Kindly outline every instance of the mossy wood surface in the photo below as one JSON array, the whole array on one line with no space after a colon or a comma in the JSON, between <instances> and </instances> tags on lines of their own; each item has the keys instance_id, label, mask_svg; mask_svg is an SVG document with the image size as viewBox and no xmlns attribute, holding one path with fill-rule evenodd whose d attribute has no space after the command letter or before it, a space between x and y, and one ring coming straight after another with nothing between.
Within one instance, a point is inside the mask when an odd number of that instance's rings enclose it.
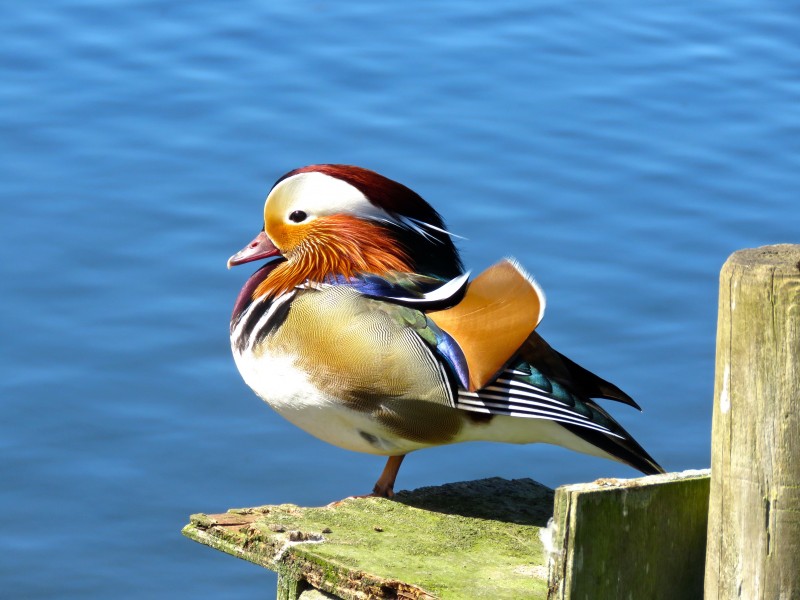
<instances>
[{"instance_id":1,"label":"mossy wood surface","mask_svg":"<svg viewBox=\"0 0 800 600\"><path fill-rule=\"evenodd\" d=\"M309 586L348 599L381 598L417 599L510 598L546 598L546 559L539 533L553 513L553 491L529 479L509 481L495 478L398 493L393 500L374 498L347 499L333 506L306 509L291 504L232 510L222 514L194 514L183 532L186 537L279 572L279 597L295 599Z\"/></svg>"},{"instance_id":2,"label":"mossy wood surface","mask_svg":"<svg viewBox=\"0 0 800 600\"><path fill-rule=\"evenodd\" d=\"M800 245L785 244L738 251L726 261L720 276L716 369L712 435L712 475L709 520L709 539L705 579L707 599L747 598L751 599L800 598Z\"/></svg>"},{"instance_id":3,"label":"mossy wood surface","mask_svg":"<svg viewBox=\"0 0 800 600\"><path fill-rule=\"evenodd\" d=\"M556 490L554 514L553 543L555 552L550 565L549 598L561 600L577 598L640 598L668 600L702 598L709 486L709 471L676 473L624 480L599 480L593 483L563 486Z\"/></svg>"}]
</instances>

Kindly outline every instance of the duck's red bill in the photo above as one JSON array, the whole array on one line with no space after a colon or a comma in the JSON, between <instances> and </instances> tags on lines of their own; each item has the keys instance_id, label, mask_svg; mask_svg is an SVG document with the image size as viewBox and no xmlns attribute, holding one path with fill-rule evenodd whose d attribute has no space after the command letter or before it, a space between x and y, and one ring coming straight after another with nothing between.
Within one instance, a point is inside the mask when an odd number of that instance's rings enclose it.
<instances>
[{"instance_id":1,"label":"duck's red bill","mask_svg":"<svg viewBox=\"0 0 800 600\"><path fill-rule=\"evenodd\" d=\"M264 231L261 231L250 243L241 250L229 258L227 264L228 268L238 265L258 260L280 255L280 251L276 248Z\"/></svg>"}]
</instances>

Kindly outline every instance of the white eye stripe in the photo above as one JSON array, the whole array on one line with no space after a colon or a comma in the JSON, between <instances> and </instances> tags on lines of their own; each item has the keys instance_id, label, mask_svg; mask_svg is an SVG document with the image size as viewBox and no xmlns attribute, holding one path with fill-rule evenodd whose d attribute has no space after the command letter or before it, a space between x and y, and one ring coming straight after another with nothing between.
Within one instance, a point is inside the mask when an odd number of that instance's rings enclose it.
<instances>
[{"instance_id":1,"label":"white eye stripe","mask_svg":"<svg viewBox=\"0 0 800 600\"><path fill-rule=\"evenodd\" d=\"M317 217L338 214L352 214L361 218L393 220L388 213L372 204L357 188L337 178L318 172L308 172L295 175L280 182L270 193L267 199L267 211L274 205L279 205L287 218L295 211L301 211L307 214L307 220Z\"/></svg>"},{"instance_id":2,"label":"white eye stripe","mask_svg":"<svg viewBox=\"0 0 800 600\"><path fill-rule=\"evenodd\" d=\"M439 232L456 237L460 237L441 228L414 218L398 215L394 215L375 205L356 187L340 179L321 172L311 171L291 176L278 183L269 194L266 203L266 212L277 210L283 213L281 219L288 224L311 221L316 218L338 214L349 214L363 219L392 224L415 232L423 237L432 241L436 239L431 232ZM301 221L293 220L292 215L296 212L306 213L306 218Z\"/></svg>"}]
</instances>

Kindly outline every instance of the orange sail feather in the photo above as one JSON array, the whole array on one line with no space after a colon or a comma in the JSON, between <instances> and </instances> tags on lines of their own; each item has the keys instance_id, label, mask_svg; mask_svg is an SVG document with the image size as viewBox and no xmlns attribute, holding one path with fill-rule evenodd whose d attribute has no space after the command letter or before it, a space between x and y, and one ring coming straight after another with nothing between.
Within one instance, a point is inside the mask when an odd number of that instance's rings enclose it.
<instances>
[{"instance_id":1,"label":"orange sail feather","mask_svg":"<svg viewBox=\"0 0 800 600\"><path fill-rule=\"evenodd\" d=\"M428 312L428 317L455 340L465 355L469 371L469 390L474 391L484 387L499 372L535 329L544 314L545 297L538 285L513 262L507 259L487 269L468 285L464 298L456 305L446 310Z\"/></svg>"}]
</instances>

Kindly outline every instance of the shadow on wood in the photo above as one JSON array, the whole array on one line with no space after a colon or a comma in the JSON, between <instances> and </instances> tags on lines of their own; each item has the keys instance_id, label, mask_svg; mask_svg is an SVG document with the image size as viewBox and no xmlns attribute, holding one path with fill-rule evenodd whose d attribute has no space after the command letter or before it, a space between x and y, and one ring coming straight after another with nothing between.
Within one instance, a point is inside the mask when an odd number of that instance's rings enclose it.
<instances>
[{"instance_id":1,"label":"shadow on wood","mask_svg":"<svg viewBox=\"0 0 800 600\"><path fill-rule=\"evenodd\" d=\"M540 527L545 527L553 514L553 490L530 479L523 479L507 481L499 478L491 478L477 481L449 484L444 486L426 487L411 491L402 491L397 493L393 500L400 503L420 509L453 515Z\"/></svg>"}]
</instances>

